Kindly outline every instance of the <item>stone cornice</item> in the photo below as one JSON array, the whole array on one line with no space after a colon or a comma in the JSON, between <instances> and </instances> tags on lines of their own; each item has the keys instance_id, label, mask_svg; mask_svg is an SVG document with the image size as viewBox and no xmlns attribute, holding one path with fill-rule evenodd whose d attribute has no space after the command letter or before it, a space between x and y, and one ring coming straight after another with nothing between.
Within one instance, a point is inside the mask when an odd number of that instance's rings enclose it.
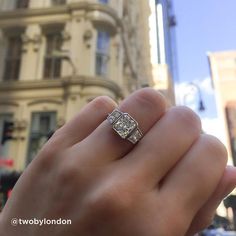
<instances>
[{"instance_id":1,"label":"stone cornice","mask_svg":"<svg viewBox=\"0 0 236 236\"><path fill-rule=\"evenodd\" d=\"M78 3L73 3L62 6L49 7L34 9L22 9L7 11L1 11L0 18L0 27L9 27L19 25L25 25L37 22L40 24L40 20L44 22L44 18L47 17L58 15L60 15L65 16L60 19L63 21L65 21L72 16L70 15L75 11L82 10L86 12L96 11L100 11L107 14L115 20L118 24L119 26L120 22L119 17L114 9L106 5L97 3L80 2ZM37 20L34 20L35 17L37 17ZM57 20L61 20L59 19L57 18ZM48 19L51 21L53 20Z\"/></svg>"},{"instance_id":2,"label":"stone cornice","mask_svg":"<svg viewBox=\"0 0 236 236\"><path fill-rule=\"evenodd\" d=\"M122 98L123 96L120 86L111 80L95 77L79 76L73 79L70 77L65 77L60 79L50 80L46 80L24 81L18 81L4 82L0 82L0 94L5 92L12 91L33 90L48 89L63 88L66 86L70 86L77 85L83 87L95 86L100 87L106 88L110 90L115 93L116 96Z\"/></svg>"},{"instance_id":3,"label":"stone cornice","mask_svg":"<svg viewBox=\"0 0 236 236\"><path fill-rule=\"evenodd\" d=\"M0 101L0 106L12 106L17 107L20 105L18 103L10 101Z\"/></svg>"},{"instance_id":4,"label":"stone cornice","mask_svg":"<svg viewBox=\"0 0 236 236\"><path fill-rule=\"evenodd\" d=\"M37 99L28 103L27 105L30 106L38 104L45 103L49 104L49 103L58 105L62 105L63 103L64 102L54 99L55 100L51 99L43 98L45 99Z\"/></svg>"}]
</instances>

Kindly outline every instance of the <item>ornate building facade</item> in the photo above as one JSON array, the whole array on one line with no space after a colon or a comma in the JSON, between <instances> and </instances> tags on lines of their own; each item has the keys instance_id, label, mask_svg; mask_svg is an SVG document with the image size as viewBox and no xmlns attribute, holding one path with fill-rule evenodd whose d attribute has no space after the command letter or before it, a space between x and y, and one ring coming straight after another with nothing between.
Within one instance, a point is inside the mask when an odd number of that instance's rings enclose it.
<instances>
[{"instance_id":1,"label":"ornate building facade","mask_svg":"<svg viewBox=\"0 0 236 236\"><path fill-rule=\"evenodd\" d=\"M13 169L20 171L28 164L51 133L61 126L77 113L87 103L99 95L107 95L118 101L122 99L132 91L147 85L152 86L152 70L150 62L149 30L148 19L150 12L148 1L138 0L29 0L0 0L0 133L4 134L7 125L12 125L13 129L11 138L4 140L2 134L0 148L0 160L13 160Z\"/></svg>"}]
</instances>

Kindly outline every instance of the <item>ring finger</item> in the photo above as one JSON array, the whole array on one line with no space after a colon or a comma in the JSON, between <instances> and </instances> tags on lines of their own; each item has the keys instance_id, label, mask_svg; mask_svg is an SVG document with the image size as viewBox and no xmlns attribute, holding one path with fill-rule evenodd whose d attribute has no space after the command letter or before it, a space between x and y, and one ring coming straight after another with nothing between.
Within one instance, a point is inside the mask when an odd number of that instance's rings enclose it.
<instances>
[{"instance_id":1,"label":"ring finger","mask_svg":"<svg viewBox=\"0 0 236 236\"><path fill-rule=\"evenodd\" d=\"M121 138L116 134L109 123L106 120L85 139L81 142L77 144L72 147L80 158L80 159L85 158L87 162L96 162L96 159L100 163L121 158L135 146L128 141ZM124 112L127 112L139 122L140 128L144 135L160 118L164 113L166 108L164 99L159 93L152 89L146 88L137 91L124 100L118 109Z\"/></svg>"}]
</instances>

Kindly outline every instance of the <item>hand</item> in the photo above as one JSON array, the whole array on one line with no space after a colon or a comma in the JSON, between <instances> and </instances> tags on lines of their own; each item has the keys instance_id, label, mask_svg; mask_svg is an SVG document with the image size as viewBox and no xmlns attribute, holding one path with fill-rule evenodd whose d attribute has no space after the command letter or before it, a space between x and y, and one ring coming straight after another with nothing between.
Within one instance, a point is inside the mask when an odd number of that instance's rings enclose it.
<instances>
[{"instance_id":1,"label":"hand","mask_svg":"<svg viewBox=\"0 0 236 236\"><path fill-rule=\"evenodd\" d=\"M226 168L227 154L223 145L214 137L201 133L201 124L199 118L190 110L184 107L175 107L167 109L163 97L152 89L145 88L136 92L123 101L119 107L121 111L127 112L138 121L144 136L136 146L122 139L112 129L110 124L105 120L108 113L112 112L116 105L110 98L100 97L94 100L81 110L77 116L56 132L25 171L14 188L11 196L2 212L0 220L0 228L2 236L22 235L27 236L116 236L171 236L192 235L208 225L220 200L235 187L236 176L234 168ZM71 219L72 225L19 225L15 227L10 224L12 218L25 219Z\"/></svg>"}]
</instances>

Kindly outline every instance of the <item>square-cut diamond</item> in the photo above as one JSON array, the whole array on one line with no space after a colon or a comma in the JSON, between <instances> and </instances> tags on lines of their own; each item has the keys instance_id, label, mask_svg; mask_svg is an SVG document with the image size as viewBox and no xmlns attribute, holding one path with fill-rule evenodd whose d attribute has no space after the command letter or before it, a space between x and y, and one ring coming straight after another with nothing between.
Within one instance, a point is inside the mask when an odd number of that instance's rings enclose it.
<instances>
[{"instance_id":1,"label":"square-cut diamond","mask_svg":"<svg viewBox=\"0 0 236 236\"><path fill-rule=\"evenodd\" d=\"M124 139L131 134L133 130L137 127L137 122L130 116L126 113L125 113L120 117L117 119L113 125L113 129Z\"/></svg>"},{"instance_id":2,"label":"square-cut diamond","mask_svg":"<svg viewBox=\"0 0 236 236\"><path fill-rule=\"evenodd\" d=\"M128 136L128 140L134 144L139 141L142 137L142 134L140 130L138 129L134 131L130 136L129 138Z\"/></svg>"},{"instance_id":3,"label":"square-cut diamond","mask_svg":"<svg viewBox=\"0 0 236 236\"><path fill-rule=\"evenodd\" d=\"M116 110L114 110L107 118L108 122L111 124L113 124L122 114L120 111Z\"/></svg>"}]
</instances>

